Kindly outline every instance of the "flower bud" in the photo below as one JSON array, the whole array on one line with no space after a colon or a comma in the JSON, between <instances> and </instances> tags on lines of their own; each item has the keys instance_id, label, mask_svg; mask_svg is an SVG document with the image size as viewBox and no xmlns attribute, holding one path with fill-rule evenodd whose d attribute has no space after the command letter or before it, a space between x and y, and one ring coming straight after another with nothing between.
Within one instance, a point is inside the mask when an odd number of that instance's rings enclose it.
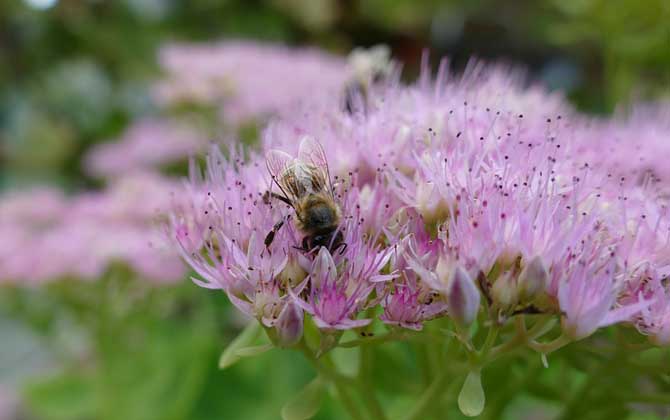
<instances>
[{"instance_id":1,"label":"flower bud","mask_svg":"<svg viewBox=\"0 0 670 420\"><path fill-rule=\"evenodd\" d=\"M295 253L291 252L289 254L287 263L282 271L279 273L278 278L283 285L288 285L291 287L295 287L303 281L307 275L307 273L301 264L299 260L300 256Z\"/></svg>"},{"instance_id":2,"label":"flower bud","mask_svg":"<svg viewBox=\"0 0 670 420\"><path fill-rule=\"evenodd\" d=\"M513 308L518 303L519 297L519 293L517 279L509 272L505 272L498 277L491 289L491 295L494 303L499 307L503 309Z\"/></svg>"},{"instance_id":3,"label":"flower bud","mask_svg":"<svg viewBox=\"0 0 670 420\"><path fill-rule=\"evenodd\" d=\"M448 204L440 195L436 189L435 185L431 183L426 182L422 183L418 183L416 193L416 208L423 218L424 222L427 226L436 226L448 220L450 216L450 209Z\"/></svg>"},{"instance_id":4,"label":"flower bud","mask_svg":"<svg viewBox=\"0 0 670 420\"><path fill-rule=\"evenodd\" d=\"M665 347L670 346L670 325L662 325L659 329L649 336L650 341L654 344L658 346Z\"/></svg>"},{"instance_id":5,"label":"flower bud","mask_svg":"<svg viewBox=\"0 0 670 420\"><path fill-rule=\"evenodd\" d=\"M518 284L518 289L521 300L532 300L545 291L549 280L549 274L540 256L534 256L525 266L519 275Z\"/></svg>"},{"instance_id":6,"label":"flower bud","mask_svg":"<svg viewBox=\"0 0 670 420\"><path fill-rule=\"evenodd\" d=\"M302 337L303 333L303 323L304 315L302 310L293 302L288 302L283 309L280 314L275 325L277 336L277 344L282 347L290 347L298 343Z\"/></svg>"},{"instance_id":7,"label":"flower bud","mask_svg":"<svg viewBox=\"0 0 670 420\"><path fill-rule=\"evenodd\" d=\"M474 320L477 314L480 303L480 295L478 290L469 274L461 267L458 266L453 271L448 287L447 294L447 303L450 316L458 323L464 326L469 326Z\"/></svg>"},{"instance_id":8,"label":"flower bud","mask_svg":"<svg viewBox=\"0 0 670 420\"><path fill-rule=\"evenodd\" d=\"M448 260L440 255L435 268L435 273L438 279L440 279L445 285L449 285L452 264L450 264Z\"/></svg>"}]
</instances>

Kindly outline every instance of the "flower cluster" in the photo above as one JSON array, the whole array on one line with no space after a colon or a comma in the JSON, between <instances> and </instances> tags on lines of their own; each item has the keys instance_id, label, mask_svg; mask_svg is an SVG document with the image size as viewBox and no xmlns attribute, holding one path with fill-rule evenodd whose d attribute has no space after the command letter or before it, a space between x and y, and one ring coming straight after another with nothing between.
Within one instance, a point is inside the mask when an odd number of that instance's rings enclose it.
<instances>
[{"instance_id":1,"label":"flower cluster","mask_svg":"<svg viewBox=\"0 0 670 420\"><path fill-rule=\"evenodd\" d=\"M419 330L427 320L447 316L464 327L483 315L500 324L519 314L545 313L561 319L564 336L572 340L584 338L603 326L623 322L632 323L659 344L670 344L667 198L649 182L665 170L651 140L640 146L638 128L651 137L662 134L632 119L627 130L619 130L617 121L589 121L574 114L561 98L536 87L524 87L516 73L505 68L475 64L461 76L449 76L444 65L433 81L426 71L415 85L405 86L390 81L359 98L364 106L346 110L328 98L315 99L301 111L275 120L263 133L263 153L252 152L244 161L232 152L227 160L217 149L209 153L206 176L193 181L193 208L173 213L172 232L186 261L198 272L202 286L224 290L239 309L277 331L282 346L299 341L305 313L323 330L364 329L374 316L391 328ZM302 232L291 222L295 212L283 203L267 198L273 187L263 154L276 148L298 157L301 138L316 138L324 148L342 217L345 249L301 249ZM621 165L617 162L643 148L649 151L647 160ZM279 220L286 220L267 247L264 239ZM624 138L607 137L614 129ZM639 181L645 170L651 175Z\"/></svg>"},{"instance_id":2,"label":"flower cluster","mask_svg":"<svg viewBox=\"0 0 670 420\"><path fill-rule=\"evenodd\" d=\"M116 179L105 191L83 193L70 197L55 189L38 189L7 194L0 201L0 232L4 239L0 248L0 282L24 281L33 285L68 277L93 280L103 275L111 263L118 262L127 264L142 277L158 283L173 282L183 278L184 268L175 252L167 246L159 228L157 217L171 205L171 194L179 189L179 185L152 173L137 173Z\"/></svg>"},{"instance_id":3,"label":"flower cluster","mask_svg":"<svg viewBox=\"0 0 670 420\"><path fill-rule=\"evenodd\" d=\"M142 171L186 160L191 156L203 151L207 143L204 135L198 131L186 125L165 119L144 119L136 122L128 128L121 139L103 143L93 148L87 155L85 159L85 166L88 173L94 176L111 178L136 171Z\"/></svg>"},{"instance_id":4,"label":"flower cluster","mask_svg":"<svg viewBox=\"0 0 670 420\"><path fill-rule=\"evenodd\" d=\"M208 45L178 44L166 46L160 51L159 62L166 75L155 87L154 95L159 104L168 105L184 103L206 104L221 108L223 120L227 123L234 124L283 112L297 104L316 96L332 94L342 89L352 75L346 60L315 49L294 49L283 46L240 41L227 41ZM359 63L357 70L365 65Z\"/></svg>"}]
</instances>

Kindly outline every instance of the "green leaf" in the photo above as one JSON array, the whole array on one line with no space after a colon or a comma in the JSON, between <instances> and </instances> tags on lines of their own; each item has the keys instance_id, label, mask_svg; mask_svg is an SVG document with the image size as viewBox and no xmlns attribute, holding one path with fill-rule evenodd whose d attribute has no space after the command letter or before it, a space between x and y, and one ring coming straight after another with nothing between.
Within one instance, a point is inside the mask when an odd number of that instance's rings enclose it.
<instances>
[{"instance_id":1,"label":"green leaf","mask_svg":"<svg viewBox=\"0 0 670 420\"><path fill-rule=\"evenodd\" d=\"M325 389L324 384L318 376L283 406L281 412L281 416L283 420L306 420L312 418L320 409Z\"/></svg>"},{"instance_id":2,"label":"green leaf","mask_svg":"<svg viewBox=\"0 0 670 420\"><path fill-rule=\"evenodd\" d=\"M481 382L481 375L479 371L471 371L467 376L458 398L458 404L459 408L463 414L469 417L475 417L482 413L485 405L485 396Z\"/></svg>"},{"instance_id":3,"label":"green leaf","mask_svg":"<svg viewBox=\"0 0 670 420\"><path fill-rule=\"evenodd\" d=\"M245 356L243 350L241 355L237 352L247 347L251 347L251 344L257 340L260 334L261 330L260 324L253 320L228 346L223 352L219 360L219 369L225 369L233 365L240 359Z\"/></svg>"},{"instance_id":4,"label":"green leaf","mask_svg":"<svg viewBox=\"0 0 670 420\"><path fill-rule=\"evenodd\" d=\"M250 357L258 355L266 352L274 348L274 345L270 343L261 345L245 347L237 349L235 355L239 357Z\"/></svg>"},{"instance_id":5,"label":"green leaf","mask_svg":"<svg viewBox=\"0 0 670 420\"><path fill-rule=\"evenodd\" d=\"M354 377L359 374L360 357L361 347L355 347L353 348L335 348L330 353L334 364L339 372L348 377Z\"/></svg>"},{"instance_id":6,"label":"green leaf","mask_svg":"<svg viewBox=\"0 0 670 420\"><path fill-rule=\"evenodd\" d=\"M84 376L65 374L44 380L29 385L25 391L25 401L30 410L41 418L52 420L64 420L78 418L89 418L95 415L97 407L97 403L92 380Z\"/></svg>"}]
</instances>

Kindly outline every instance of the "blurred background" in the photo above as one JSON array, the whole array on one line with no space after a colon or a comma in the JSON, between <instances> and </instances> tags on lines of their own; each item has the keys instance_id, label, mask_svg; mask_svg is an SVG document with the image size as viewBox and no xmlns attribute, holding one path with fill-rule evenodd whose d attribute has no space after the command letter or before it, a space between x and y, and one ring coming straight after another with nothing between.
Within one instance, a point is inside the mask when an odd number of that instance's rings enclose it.
<instances>
[{"instance_id":1,"label":"blurred background","mask_svg":"<svg viewBox=\"0 0 670 420\"><path fill-rule=\"evenodd\" d=\"M354 47L387 44L409 78L417 74L424 49L433 57L450 56L453 69L463 69L471 56L515 64L525 67L531 79L563 92L579 111L605 115L635 102L665 98L670 92L670 5L667 0L518 0L514 1L308 0L9 0L0 3L0 236L0 419L274 419L283 403L314 374L296 353L275 351L221 373L215 368L219 352L246 323L229 305L223 295L192 286L185 269L155 236L161 209L180 197L170 196L187 172L187 157L205 148L210 140L254 142L267 115L281 112L283 97L264 108L254 101L254 89L275 89L262 83L264 58L274 54L252 44L220 43L241 40L319 49L283 61L280 54L270 62L288 79L294 64L315 78L326 77L316 64L331 60L333 69L346 64L346 56ZM538 405L527 398L503 412L509 418L551 418L556 411L550 404ZM245 62L241 69L257 78L218 80L217 71L227 67L226 53ZM251 95L251 104L221 105L229 90ZM334 402L328 401L318 418L343 418Z\"/></svg>"}]
</instances>

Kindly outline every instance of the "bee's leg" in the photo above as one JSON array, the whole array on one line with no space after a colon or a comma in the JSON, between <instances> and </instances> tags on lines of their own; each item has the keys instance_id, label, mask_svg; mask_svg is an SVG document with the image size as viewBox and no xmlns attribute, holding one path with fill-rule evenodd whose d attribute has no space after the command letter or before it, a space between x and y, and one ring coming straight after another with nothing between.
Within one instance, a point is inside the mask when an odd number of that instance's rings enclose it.
<instances>
[{"instance_id":1,"label":"bee's leg","mask_svg":"<svg viewBox=\"0 0 670 420\"><path fill-rule=\"evenodd\" d=\"M274 193L276 192L266 191L263 196L263 200L265 204L270 204L270 201L272 198L277 199L283 202L288 205L288 206L293 207L293 205L290 200L286 197L280 194Z\"/></svg>"},{"instance_id":2,"label":"bee's leg","mask_svg":"<svg viewBox=\"0 0 670 420\"><path fill-rule=\"evenodd\" d=\"M334 251L337 251L339 248L339 254L342 255L345 253L348 247L348 244L345 242L341 242L335 247Z\"/></svg>"},{"instance_id":3,"label":"bee's leg","mask_svg":"<svg viewBox=\"0 0 670 420\"><path fill-rule=\"evenodd\" d=\"M288 219L288 217L285 217L274 225L272 229L266 236L264 240L265 249L261 252L261 257L266 248L266 250L271 254L269 247L272 243L274 240L276 234Z\"/></svg>"},{"instance_id":4,"label":"bee's leg","mask_svg":"<svg viewBox=\"0 0 670 420\"><path fill-rule=\"evenodd\" d=\"M514 311L512 314L512 316L520 314L540 314L544 312L541 309L536 307L536 306L531 304L531 305L525 307Z\"/></svg>"},{"instance_id":5,"label":"bee's leg","mask_svg":"<svg viewBox=\"0 0 670 420\"><path fill-rule=\"evenodd\" d=\"M343 255L349 245L344 241L344 236L341 230L337 229L332 237L329 244L329 249L333 252L339 251L339 255Z\"/></svg>"},{"instance_id":6,"label":"bee's leg","mask_svg":"<svg viewBox=\"0 0 670 420\"><path fill-rule=\"evenodd\" d=\"M303 237L301 245L302 249L304 252L308 252L311 251L310 243L308 236L304 236L306 237Z\"/></svg>"},{"instance_id":7,"label":"bee's leg","mask_svg":"<svg viewBox=\"0 0 670 420\"><path fill-rule=\"evenodd\" d=\"M302 240L301 245L300 247L297 246L293 246L293 248L307 254L311 254L314 250L319 248L319 246L314 246L311 241L309 236L305 236Z\"/></svg>"}]
</instances>

